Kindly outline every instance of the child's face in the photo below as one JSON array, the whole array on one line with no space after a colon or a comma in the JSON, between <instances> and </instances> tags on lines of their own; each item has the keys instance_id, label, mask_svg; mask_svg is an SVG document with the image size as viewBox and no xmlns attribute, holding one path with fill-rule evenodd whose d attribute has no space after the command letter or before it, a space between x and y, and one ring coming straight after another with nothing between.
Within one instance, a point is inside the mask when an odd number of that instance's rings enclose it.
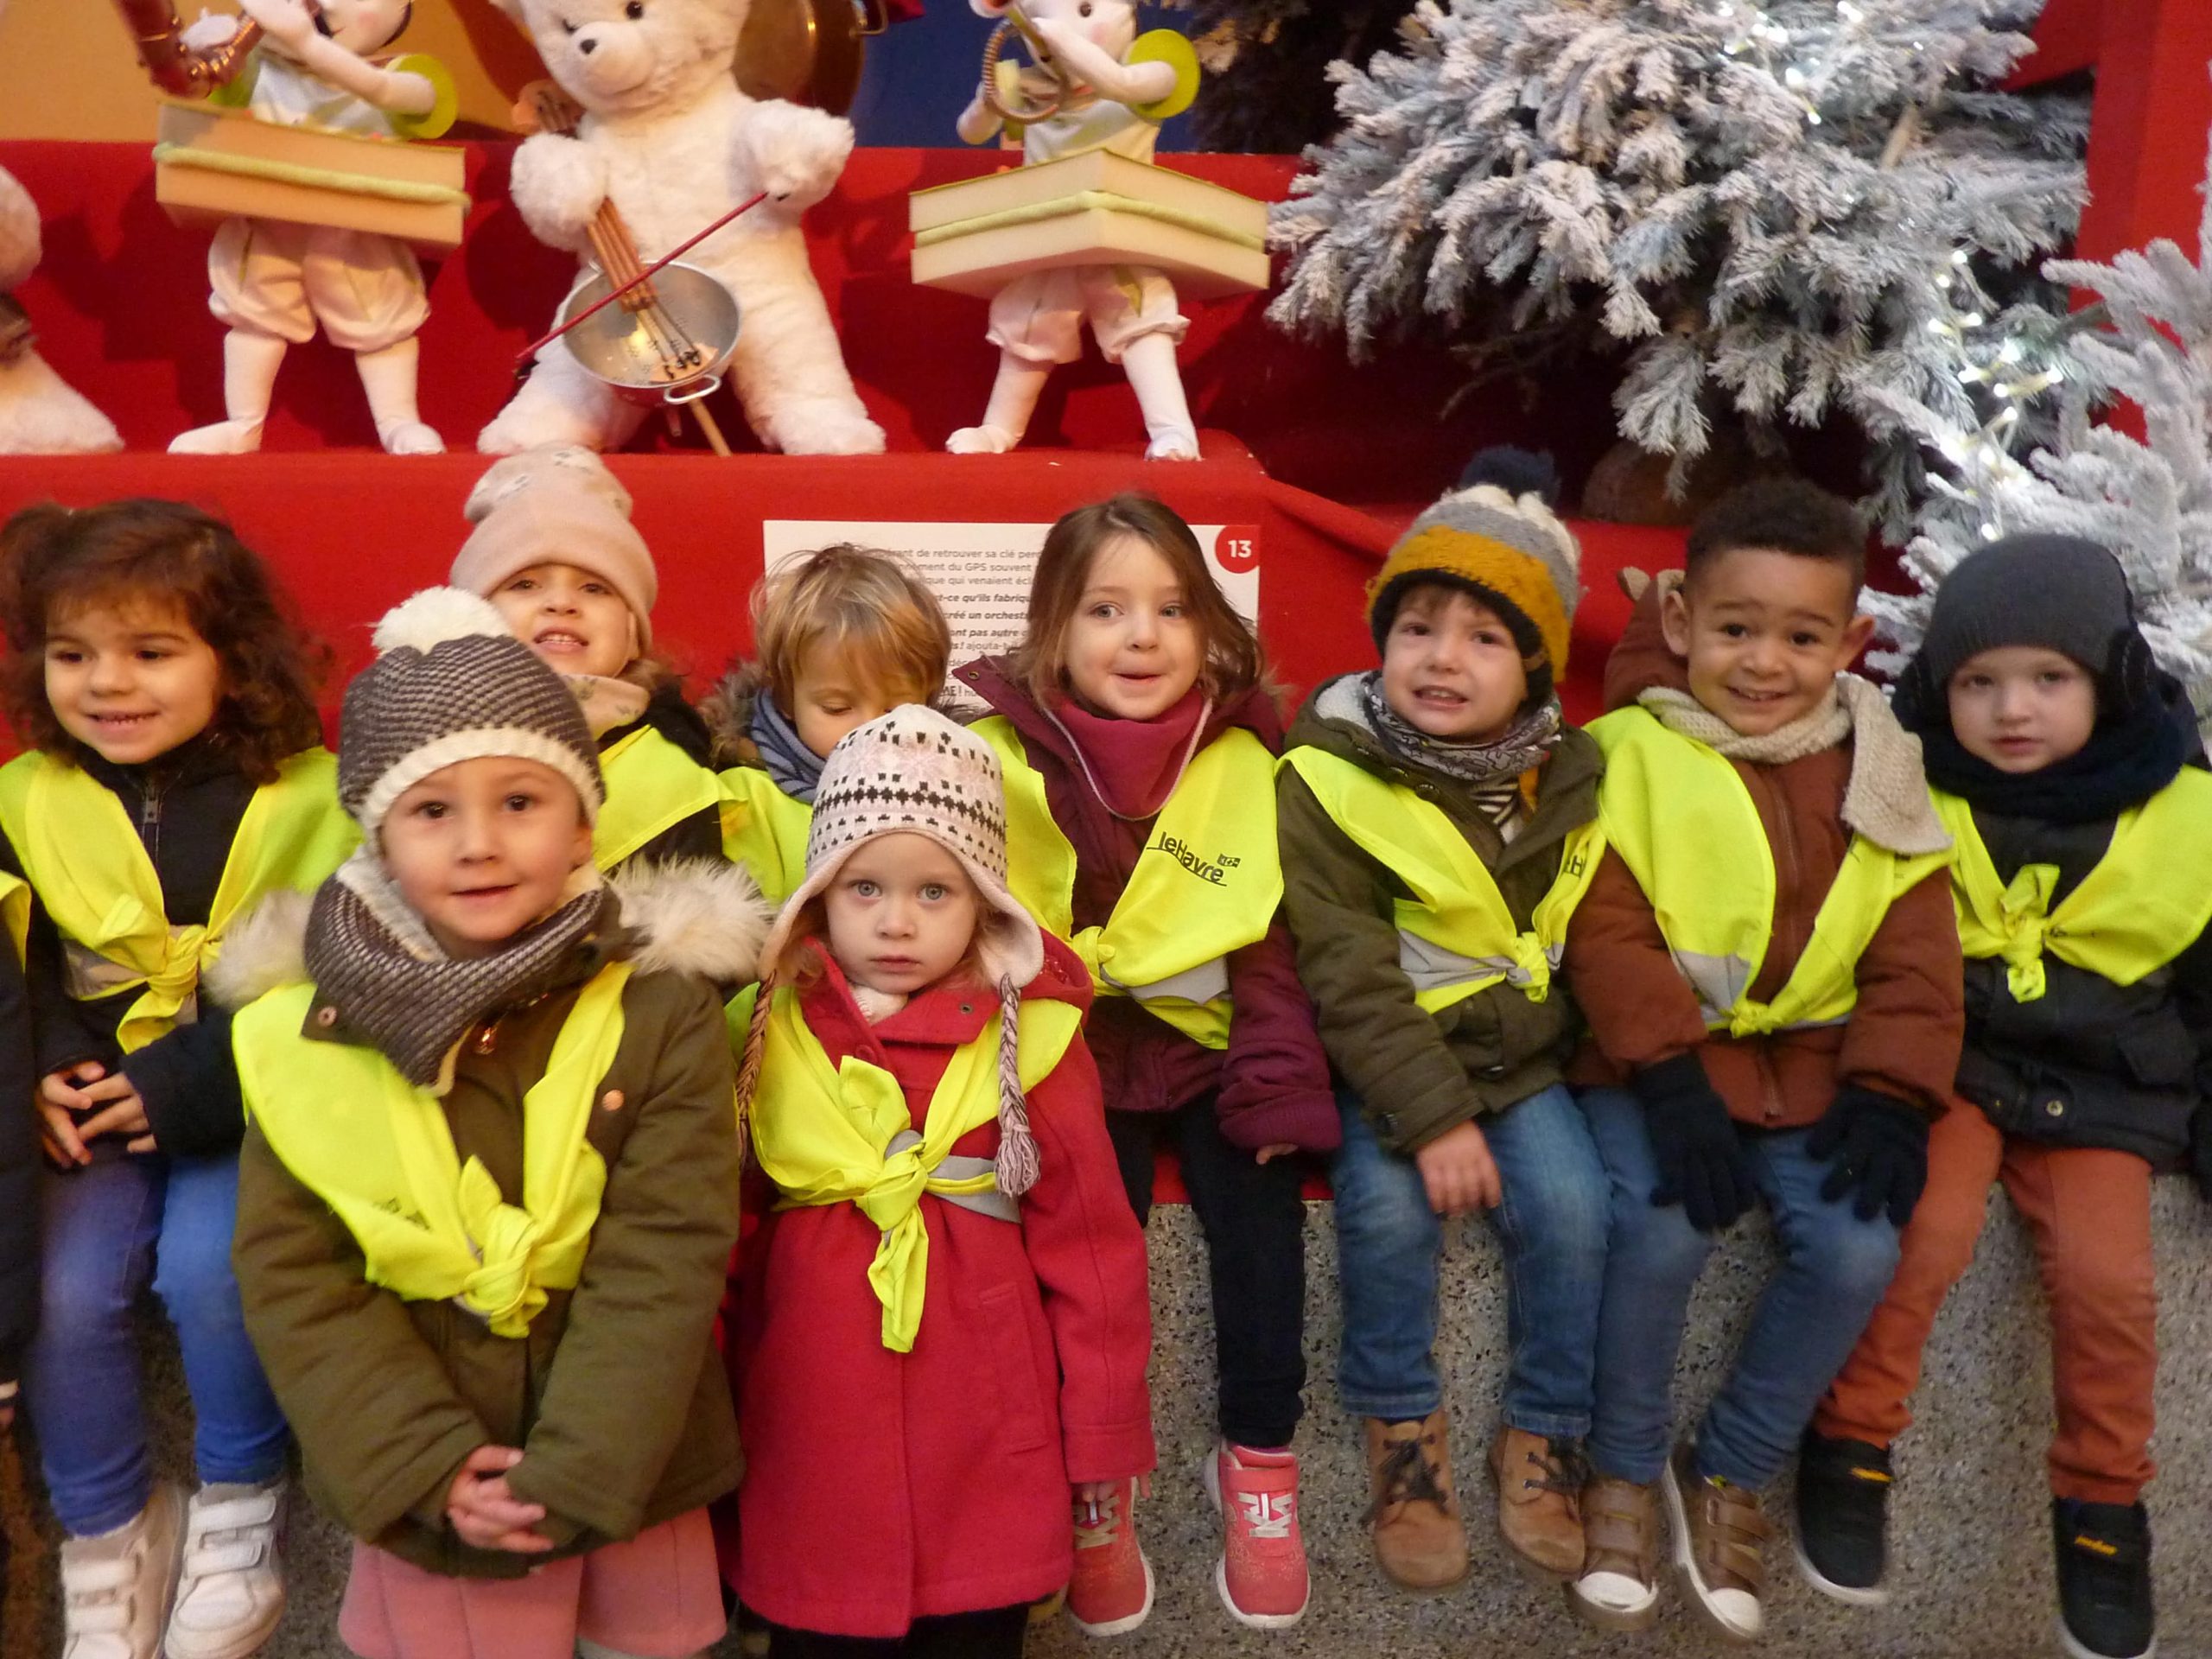
<instances>
[{"instance_id":1,"label":"child's face","mask_svg":"<svg viewBox=\"0 0 2212 1659\"><path fill-rule=\"evenodd\" d=\"M824 894L830 951L850 982L877 991L909 995L923 990L950 973L966 955L976 930L982 901L959 861L938 842L918 834L902 832L880 836L864 844L847 860Z\"/></svg>"},{"instance_id":2,"label":"child's face","mask_svg":"<svg viewBox=\"0 0 2212 1659\"><path fill-rule=\"evenodd\" d=\"M64 731L112 764L134 765L153 760L199 734L211 723L222 699L223 670L217 654L175 603L93 604L58 611L49 618L44 650L45 693Z\"/></svg>"},{"instance_id":3,"label":"child's face","mask_svg":"<svg viewBox=\"0 0 2212 1659\"><path fill-rule=\"evenodd\" d=\"M1819 705L1835 677L1854 661L1872 632L1872 620L1855 613L1856 594L1849 569L1840 562L1746 547L1716 556L1662 601L1662 626L1669 650L1686 660L1691 695L1743 736L1764 736L1802 717Z\"/></svg>"},{"instance_id":4,"label":"child's face","mask_svg":"<svg viewBox=\"0 0 2212 1659\"><path fill-rule=\"evenodd\" d=\"M1381 686L1385 701L1400 717L1427 735L1450 741L1491 741L1505 732L1529 694L1528 674L1510 628L1494 611L1464 592L1434 584L1414 588L1401 601L1383 644Z\"/></svg>"},{"instance_id":5,"label":"child's face","mask_svg":"<svg viewBox=\"0 0 2212 1659\"><path fill-rule=\"evenodd\" d=\"M423 918L434 939L454 957L486 956L555 908L571 874L592 858L592 836L575 788L561 773L541 763L513 757L491 756L465 760L432 773L400 795L383 823L380 838L384 860L406 903Z\"/></svg>"},{"instance_id":6,"label":"child's face","mask_svg":"<svg viewBox=\"0 0 2212 1659\"><path fill-rule=\"evenodd\" d=\"M588 570L564 563L549 562L524 568L489 596L517 637L527 643L540 658L563 675L611 677L620 675L635 656L636 625L627 606L610 583Z\"/></svg>"},{"instance_id":7,"label":"child's face","mask_svg":"<svg viewBox=\"0 0 2212 1659\"><path fill-rule=\"evenodd\" d=\"M820 640L804 652L792 689L791 707L787 712L802 741L818 757L824 757L846 734L907 701L925 702L928 693L906 698L861 659L859 652Z\"/></svg>"},{"instance_id":8,"label":"child's face","mask_svg":"<svg viewBox=\"0 0 2212 1659\"><path fill-rule=\"evenodd\" d=\"M1204 651L1200 631L1174 568L1149 542L1123 533L1108 541L1094 554L1074 615L1069 622L1063 653L1068 683L1078 699L1105 715L1132 720L1155 720L1179 702L1198 681Z\"/></svg>"},{"instance_id":9,"label":"child's face","mask_svg":"<svg viewBox=\"0 0 2212 1659\"><path fill-rule=\"evenodd\" d=\"M2005 773L2031 773L2069 758L2087 745L2097 716L2095 683L2084 666L2062 653L2042 647L2006 646L1978 652L1955 671L1947 687L1951 729L1967 752Z\"/></svg>"}]
</instances>

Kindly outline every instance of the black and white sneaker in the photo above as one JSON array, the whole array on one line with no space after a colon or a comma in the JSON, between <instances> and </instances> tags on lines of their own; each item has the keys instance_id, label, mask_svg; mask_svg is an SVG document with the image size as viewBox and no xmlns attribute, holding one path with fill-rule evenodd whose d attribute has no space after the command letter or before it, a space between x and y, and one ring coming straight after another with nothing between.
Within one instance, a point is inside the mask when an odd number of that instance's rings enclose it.
<instances>
[{"instance_id":1,"label":"black and white sneaker","mask_svg":"<svg viewBox=\"0 0 2212 1659\"><path fill-rule=\"evenodd\" d=\"M2072 1659L2150 1659L2157 1649L2150 1563L2151 1536L2144 1505L2105 1504L2058 1498L2052 1503L2054 1541L2062 1612L2061 1638Z\"/></svg>"},{"instance_id":2,"label":"black and white sneaker","mask_svg":"<svg viewBox=\"0 0 2212 1659\"><path fill-rule=\"evenodd\" d=\"M1796 1488L1796 1559L1803 1577L1820 1592L1847 1605L1878 1607L1889 1600L1884 1583L1886 1560L1886 1502L1893 1480L1888 1450L1861 1440L1827 1438L1808 1430L1802 1440Z\"/></svg>"}]
</instances>

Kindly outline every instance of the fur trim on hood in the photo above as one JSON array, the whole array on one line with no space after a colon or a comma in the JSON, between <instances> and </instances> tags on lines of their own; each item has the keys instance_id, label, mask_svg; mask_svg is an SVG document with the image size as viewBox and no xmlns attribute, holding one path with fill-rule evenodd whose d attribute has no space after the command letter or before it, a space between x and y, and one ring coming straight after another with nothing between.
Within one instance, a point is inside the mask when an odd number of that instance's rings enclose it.
<instances>
[{"instance_id":1,"label":"fur trim on hood","mask_svg":"<svg viewBox=\"0 0 2212 1659\"><path fill-rule=\"evenodd\" d=\"M761 758L750 734L753 708L763 682L758 664L743 661L725 672L697 705L697 713L703 721L712 739L709 764L715 770L760 766Z\"/></svg>"},{"instance_id":2,"label":"fur trim on hood","mask_svg":"<svg viewBox=\"0 0 2212 1659\"><path fill-rule=\"evenodd\" d=\"M633 937L628 957L642 972L683 972L728 986L752 982L775 912L741 866L703 859L658 864L639 860L607 878L607 886L617 899L623 928ZM271 990L307 979L304 948L313 894L282 891L270 896L231 927L218 958L203 976L203 987L213 1002L236 1010Z\"/></svg>"}]
</instances>

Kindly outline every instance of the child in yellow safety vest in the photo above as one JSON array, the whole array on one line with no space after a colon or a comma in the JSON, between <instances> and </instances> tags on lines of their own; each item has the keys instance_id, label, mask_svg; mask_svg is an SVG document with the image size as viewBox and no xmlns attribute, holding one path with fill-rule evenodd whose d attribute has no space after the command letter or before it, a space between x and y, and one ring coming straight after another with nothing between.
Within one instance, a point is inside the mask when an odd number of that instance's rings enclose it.
<instances>
[{"instance_id":1,"label":"child in yellow safety vest","mask_svg":"<svg viewBox=\"0 0 2212 1659\"><path fill-rule=\"evenodd\" d=\"M749 979L770 918L747 877L723 865L635 866L603 882L592 854L604 792L595 743L573 693L478 595L448 588L416 594L378 625L377 659L346 690L336 788L363 846L313 897L257 915L220 966L215 989L243 1006L232 1029L248 1116L235 1247L247 1326L301 1442L308 1490L355 1541L337 1634L362 1659L563 1659L695 1655L720 1640L726 1624L706 1505L734 1487L742 1469L731 1403L711 1337L737 1227L739 1173L732 1066L716 982Z\"/></svg>"},{"instance_id":2,"label":"child in yellow safety vest","mask_svg":"<svg viewBox=\"0 0 2212 1659\"><path fill-rule=\"evenodd\" d=\"M823 760L843 734L904 703L933 704L950 668L950 637L944 614L926 583L893 553L841 543L810 552L765 575L750 596L754 659L731 668L702 703L722 788L724 850L750 870L768 898L780 903L804 878L808 827Z\"/></svg>"},{"instance_id":3,"label":"child in yellow safety vest","mask_svg":"<svg viewBox=\"0 0 2212 1659\"><path fill-rule=\"evenodd\" d=\"M1499 1427L1489 1452L1503 1538L1537 1569L1558 1576L1580 1568L1581 1441L1588 1431L1607 1224L1606 1177L1580 1110L1561 1079L1580 1024L1557 969L1566 921L1590 872L1599 761L1594 742L1565 722L1557 694L1580 590L1578 543L1548 505L1557 478L1545 458L1501 449L1477 455L1458 488L1414 521L1370 586L1369 619L1382 664L1323 684L1294 723L1278 780L1286 910L1341 1089L1344 1145L1332 1171L1344 1319L1338 1382L1345 1408L1363 1420L1374 1499L1369 1517L1378 1565L1406 1586L1435 1591L1465 1574L1469 1552L1452 1475L1442 1385L1433 1358L1446 1219L1487 1211L1497 1223L1504 1255L1510 1350Z\"/></svg>"},{"instance_id":4,"label":"child in yellow safety vest","mask_svg":"<svg viewBox=\"0 0 2212 1659\"><path fill-rule=\"evenodd\" d=\"M23 1381L53 1503L67 1535L60 1551L66 1646L124 1656L250 1651L276 1627L285 1598L279 1561L288 1430L243 1328L230 1254L243 1126L226 1014L200 996L200 979L250 906L273 892L312 888L346 857L356 834L338 804L315 707L316 662L258 560L219 519L174 502L130 499L73 512L52 505L18 512L0 532L0 698L28 751L0 770L0 859L35 899L27 943L40 1127L51 1165L42 1186L43 1309ZM197 1488L188 1502L153 1478L141 1402L132 1311L150 1277L176 1327L194 1414Z\"/></svg>"},{"instance_id":5,"label":"child in yellow safety vest","mask_svg":"<svg viewBox=\"0 0 2212 1659\"><path fill-rule=\"evenodd\" d=\"M1006 886L1006 817L999 766L987 744L930 709L907 705L855 729L832 748L820 776L803 881L779 916L749 1020L739 1093L755 1155L777 1200L747 1255L736 1338L747 1464L736 1552L739 1596L772 1626L771 1650L783 1659L871 1653L1013 1659L1023 1650L1031 1605L1067 1582L1071 1565L1069 1498L1096 1520L1155 1459L1145 1376L1150 1338L1144 1241L1122 1197L1081 1024L1091 988L1073 950L1046 935ZM825 1481L823 1459L833 1446L840 1472Z\"/></svg>"},{"instance_id":6,"label":"child in yellow safety vest","mask_svg":"<svg viewBox=\"0 0 2212 1659\"><path fill-rule=\"evenodd\" d=\"M1011 887L1047 930L1077 946L1099 997L1087 1024L1129 1203L1141 1223L1150 1212L1157 1145L1171 1141L1208 1249L1216 1338L1219 1442L1204 1459L1200 1473L1224 1519L1216 1590L1233 1618L1256 1628L1285 1628L1301 1618L1311 1590L1298 1509L1298 1462L1290 1445L1302 1409L1304 1287L1300 1154L1333 1151L1339 1131L1326 1068L1280 908L1272 770L1281 731L1257 639L1217 588L1190 526L1155 499L1126 494L1067 514L1048 533L1033 575L1025 638L1011 657L969 663L957 675L995 712L975 728L999 753L1007 779ZM1070 1612L1092 1632L1134 1629L1149 1606L1149 1573L1134 1533L1133 1488L1080 1523Z\"/></svg>"},{"instance_id":7,"label":"child in yellow safety vest","mask_svg":"<svg viewBox=\"0 0 2212 1659\"><path fill-rule=\"evenodd\" d=\"M1920 777L1920 750L1874 684L1847 671L1872 626L1857 610L1866 531L1848 505L1802 480L1751 483L1716 502L1692 528L1681 583L1652 582L1606 668L1606 714L1589 727L1606 757L1599 815L1606 851L1570 924L1565 960L1592 1034L1574 1072L1613 1193L1584 1518L1587 1548L1573 1605L1602 1629L1643 1630L1658 1616L1661 1504L1668 1509L1680 1579L1694 1611L1729 1641L1754 1641L1764 1629L1764 1487L1788 1465L1818 1401L1887 1286L1924 1175L1929 1125L1948 1103L1963 1026L1959 940L1944 874L1951 842ZM1690 1296L1719 1233L1759 1201L1770 1210L1783 1256L1722 1384L1690 1437L1675 1445L1672 1385Z\"/></svg>"},{"instance_id":8,"label":"child in yellow safety vest","mask_svg":"<svg viewBox=\"0 0 2212 1659\"><path fill-rule=\"evenodd\" d=\"M2056 1428L2048 1457L2055 1556L2068 1649L2102 1659L2139 1659L2156 1643L2146 1511L2158 1352L2151 1201L2152 1168L2186 1162L2212 1194L2212 778L2187 760L2197 749L2195 715L2183 689L2154 664L2119 562L2103 547L2067 536L2022 534L1973 553L1942 580L1921 648L1899 680L1896 711L1923 739L1928 774L1957 847L1950 882L1966 956L1967 1022L1956 1095L1929 1135L1927 1188L1904 1235L1897 1274L1817 1413L1801 1453L1796 1491L1800 1563L1816 1588L1850 1604L1884 1600L1890 1446L1906 1426L1924 1344L1948 1292L1972 1259L1993 1181L2000 1180L2035 1240L2050 1303Z\"/></svg>"},{"instance_id":9,"label":"child in yellow safety vest","mask_svg":"<svg viewBox=\"0 0 2212 1659\"><path fill-rule=\"evenodd\" d=\"M493 601L519 638L571 685L598 744L608 798L595 830L594 857L604 873L637 859L653 863L721 856L720 796L708 759L710 747L705 723L683 696L680 675L654 648L652 619L658 583L651 552L630 519L631 497L594 453L573 448L524 454L494 463L471 493L465 513L477 525L454 559L448 580Z\"/></svg>"}]
</instances>

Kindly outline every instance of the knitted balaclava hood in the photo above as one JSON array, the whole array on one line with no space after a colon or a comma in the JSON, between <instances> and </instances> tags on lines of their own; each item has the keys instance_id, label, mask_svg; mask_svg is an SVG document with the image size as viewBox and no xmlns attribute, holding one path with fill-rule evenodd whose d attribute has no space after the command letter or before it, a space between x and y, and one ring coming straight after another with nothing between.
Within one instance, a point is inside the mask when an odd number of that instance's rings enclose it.
<instances>
[{"instance_id":1,"label":"knitted balaclava hood","mask_svg":"<svg viewBox=\"0 0 2212 1659\"><path fill-rule=\"evenodd\" d=\"M1506 447L1481 451L1471 461L1458 486L1414 520L1368 586L1368 620L1379 653L1407 590L1425 582L1460 588L1501 613L1528 657L1539 658L1553 684L1565 673L1573 614L1581 597L1579 543L1552 509L1558 486L1557 472L1548 457Z\"/></svg>"},{"instance_id":2,"label":"knitted balaclava hood","mask_svg":"<svg viewBox=\"0 0 2212 1659\"><path fill-rule=\"evenodd\" d=\"M1020 991L1043 969L1043 941L1036 921L1007 889L1005 799L998 757L983 739L931 709L908 703L854 729L835 746L823 769L808 839L805 880L787 900L761 956L764 963L779 962L803 912L859 848L880 836L908 832L933 840L959 861L982 900L980 962L998 995L1001 1009L998 1181L1001 1190L1017 1197L1036 1179L1037 1156L1015 1062ZM754 1007L740 1085L741 1101L748 1102L757 1074L771 987L765 984Z\"/></svg>"},{"instance_id":3,"label":"knitted balaclava hood","mask_svg":"<svg viewBox=\"0 0 2212 1659\"><path fill-rule=\"evenodd\" d=\"M464 507L464 517L477 526L456 556L449 575L451 584L488 597L519 572L534 564L560 562L589 571L608 583L623 600L636 624L638 652L649 649L658 587L656 569L645 541L631 523L632 498L595 454L579 447L528 452L497 461L478 482Z\"/></svg>"}]
</instances>

